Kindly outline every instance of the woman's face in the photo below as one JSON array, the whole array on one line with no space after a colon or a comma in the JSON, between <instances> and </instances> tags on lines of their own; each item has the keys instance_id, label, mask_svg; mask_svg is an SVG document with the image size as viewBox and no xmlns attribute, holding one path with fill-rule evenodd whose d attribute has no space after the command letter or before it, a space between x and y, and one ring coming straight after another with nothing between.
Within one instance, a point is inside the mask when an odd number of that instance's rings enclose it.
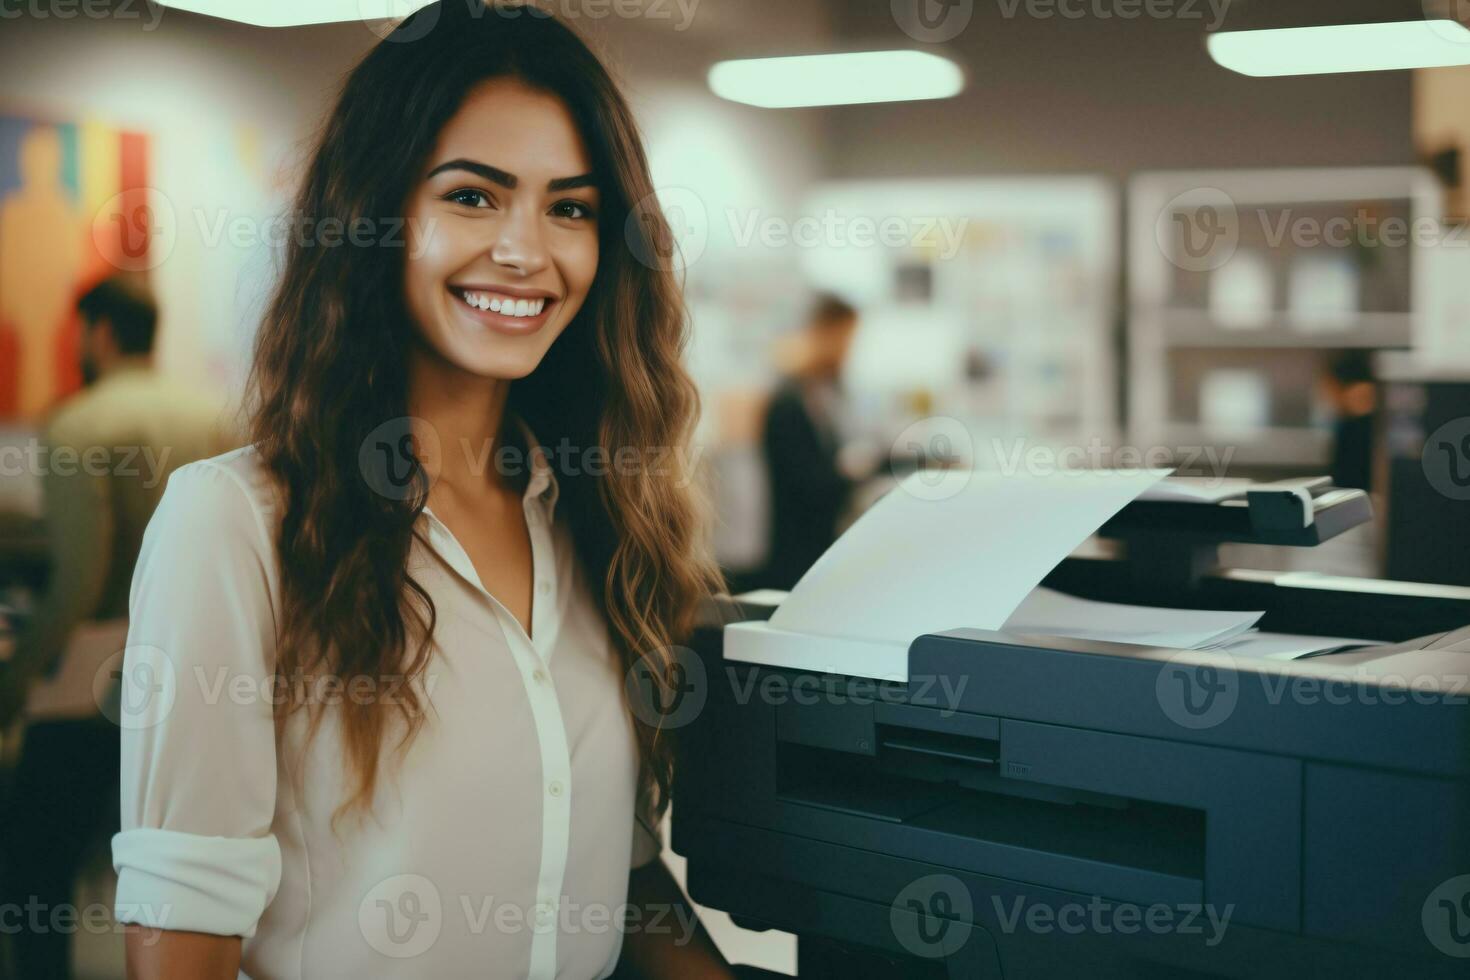
<instances>
[{"instance_id":1,"label":"woman's face","mask_svg":"<svg viewBox=\"0 0 1470 980\"><path fill-rule=\"evenodd\" d=\"M598 267L598 196L587 153L569 112L560 99L512 79L492 79L472 89L461 108L442 130L436 147L407 201L405 296L420 341L443 360L476 376L509 380L529 375L584 303Z\"/></svg>"}]
</instances>

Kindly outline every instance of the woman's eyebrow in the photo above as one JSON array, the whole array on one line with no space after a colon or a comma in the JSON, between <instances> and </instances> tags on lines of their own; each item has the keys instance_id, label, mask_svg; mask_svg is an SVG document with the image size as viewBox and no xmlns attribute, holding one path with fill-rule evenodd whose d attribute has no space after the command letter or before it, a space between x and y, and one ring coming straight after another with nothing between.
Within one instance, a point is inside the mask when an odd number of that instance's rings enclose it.
<instances>
[{"instance_id":1,"label":"woman's eyebrow","mask_svg":"<svg viewBox=\"0 0 1470 980\"><path fill-rule=\"evenodd\" d=\"M439 165L430 171L425 179L430 179L443 172L454 170L462 170L509 189L514 189L519 181L516 176L500 169L477 161L458 158ZM552 191L595 185L594 174L586 173L569 177L556 178L548 181L547 190Z\"/></svg>"},{"instance_id":2,"label":"woman's eyebrow","mask_svg":"<svg viewBox=\"0 0 1470 980\"><path fill-rule=\"evenodd\" d=\"M574 176L551 179L547 185L547 191L557 191L580 187L595 187L594 175L590 172Z\"/></svg>"}]
</instances>

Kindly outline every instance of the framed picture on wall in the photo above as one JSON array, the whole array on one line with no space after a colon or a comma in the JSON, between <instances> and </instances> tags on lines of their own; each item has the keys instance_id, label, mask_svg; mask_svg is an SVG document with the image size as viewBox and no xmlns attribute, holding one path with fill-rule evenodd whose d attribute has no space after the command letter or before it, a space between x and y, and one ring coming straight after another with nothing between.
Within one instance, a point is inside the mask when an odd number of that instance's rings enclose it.
<instances>
[{"instance_id":1,"label":"framed picture on wall","mask_svg":"<svg viewBox=\"0 0 1470 980\"><path fill-rule=\"evenodd\" d=\"M0 109L0 422L36 423L60 400L82 385L79 360L80 326L75 313L75 301L95 282L118 271L146 273L156 228L148 191L150 140L146 134L121 130L94 119L52 119Z\"/></svg>"}]
</instances>

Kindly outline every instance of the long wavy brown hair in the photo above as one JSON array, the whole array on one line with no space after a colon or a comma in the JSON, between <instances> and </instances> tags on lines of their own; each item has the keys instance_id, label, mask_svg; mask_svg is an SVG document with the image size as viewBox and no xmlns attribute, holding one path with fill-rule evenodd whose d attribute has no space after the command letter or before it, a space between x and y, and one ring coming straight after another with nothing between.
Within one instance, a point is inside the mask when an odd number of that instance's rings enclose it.
<instances>
[{"instance_id":1,"label":"long wavy brown hair","mask_svg":"<svg viewBox=\"0 0 1470 980\"><path fill-rule=\"evenodd\" d=\"M468 91L486 79L509 76L561 98L577 123L602 188L599 267L585 304L533 373L512 383L506 410L527 420L542 446L566 440L574 447L669 449L666 469L608 467L599 475L559 473L558 515L569 521L579 563L597 595L623 670L665 680L676 644L691 626L696 604L721 584L704 542L705 506L682 469L699 406L696 391L681 363L689 326L679 283L669 268L673 237L656 200L636 120L606 69L581 38L544 10L466 0L441 0L410 15L351 71L317 139L291 212L298 231L287 245L281 277L258 335L251 374L250 437L283 497L278 537L281 595L276 668L278 678L366 679L387 689L405 677L401 699L340 699L340 724L354 785L337 813L371 805L383 746L400 715L402 749L424 723L426 696L412 683L428 665L436 616L433 601L406 568L416 522L428 499L428 481L415 458L411 493L381 494L364 477L358 454L375 427L408 416L406 363L413 332L403 291L404 236L394 234L414 180ZM674 762L669 736L633 709L643 775L641 789L666 807ZM381 234L371 247L354 246L310 234L326 218L350 229L363 218ZM294 711L306 706L315 732L322 713L297 693L277 709L278 734Z\"/></svg>"}]
</instances>

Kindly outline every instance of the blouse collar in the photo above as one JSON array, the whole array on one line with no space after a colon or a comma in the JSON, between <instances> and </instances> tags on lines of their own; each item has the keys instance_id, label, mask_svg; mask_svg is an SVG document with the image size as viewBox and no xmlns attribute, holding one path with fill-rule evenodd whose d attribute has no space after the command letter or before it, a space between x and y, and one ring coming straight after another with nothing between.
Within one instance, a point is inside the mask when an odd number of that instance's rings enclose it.
<instances>
[{"instance_id":1,"label":"blouse collar","mask_svg":"<svg viewBox=\"0 0 1470 980\"><path fill-rule=\"evenodd\" d=\"M552 519L559 494L559 485L549 458L550 454L546 447L540 445L531 427L518 413L512 417L522 436L524 455L529 457L531 473L523 499L527 501L539 500L544 508L548 522Z\"/></svg>"}]
</instances>

